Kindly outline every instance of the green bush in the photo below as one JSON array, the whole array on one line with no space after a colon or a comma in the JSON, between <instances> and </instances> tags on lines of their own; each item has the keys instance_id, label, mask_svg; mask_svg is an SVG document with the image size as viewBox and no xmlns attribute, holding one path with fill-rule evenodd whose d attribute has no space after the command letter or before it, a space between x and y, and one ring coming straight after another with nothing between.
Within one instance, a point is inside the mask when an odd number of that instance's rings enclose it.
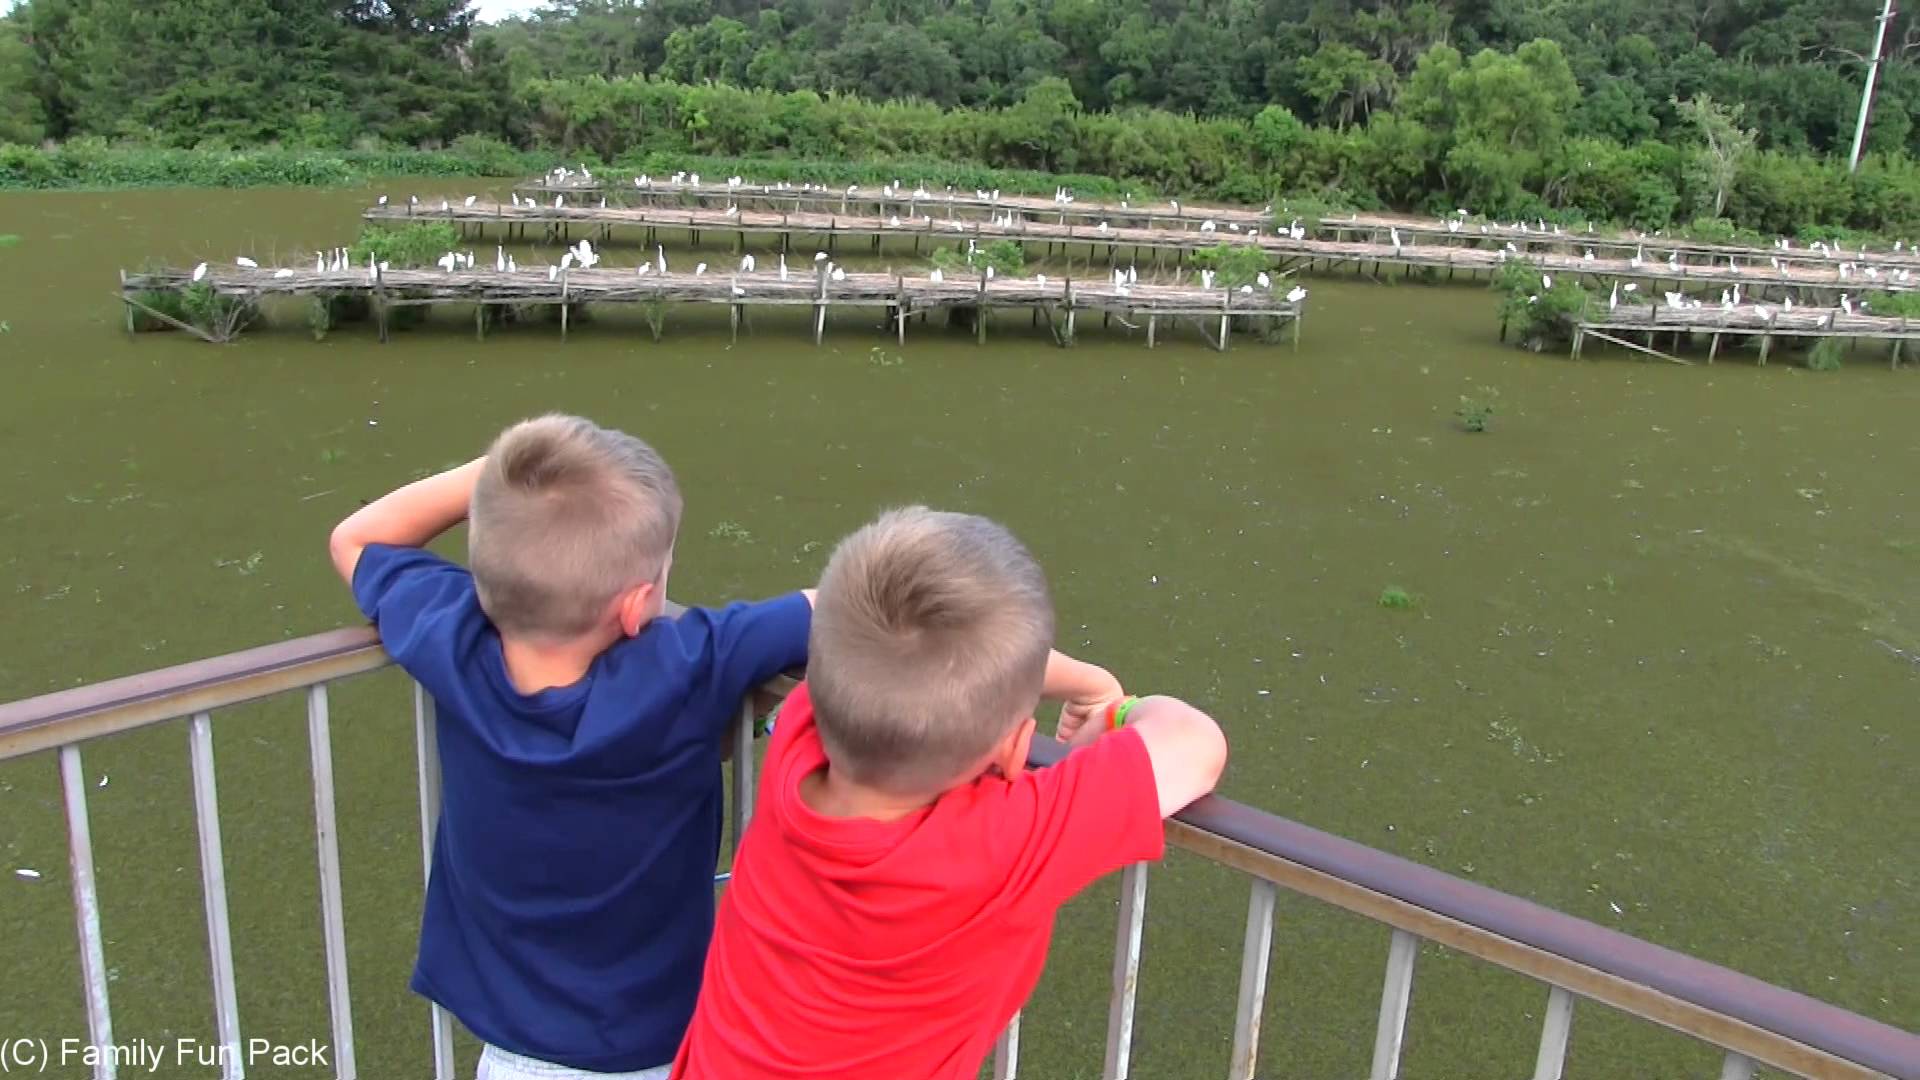
<instances>
[{"instance_id":1,"label":"green bush","mask_svg":"<svg viewBox=\"0 0 1920 1080\"><path fill-rule=\"evenodd\" d=\"M350 249L350 258L356 266L366 266L370 257L373 262L389 262L396 268L414 268L432 265L447 252L461 244L457 231L450 222L430 222L411 222L395 225L370 224L363 227L359 237Z\"/></svg>"},{"instance_id":2,"label":"green bush","mask_svg":"<svg viewBox=\"0 0 1920 1080\"><path fill-rule=\"evenodd\" d=\"M1194 253L1191 259L1196 266L1215 270L1215 287L1232 288L1254 283L1259 274L1271 268L1271 261L1264 251L1254 246L1241 244L1220 244Z\"/></svg>"},{"instance_id":3,"label":"green bush","mask_svg":"<svg viewBox=\"0 0 1920 1080\"><path fill-rule=\"evenodd\" d=\"M1806 353L1804 363L1809 370L1820 372L1828 372L1841 370L1846 346L1837 338L1824 338Z\"/></svg>"},{"instance_id":4,"label":"green bush","mask_svg":"<svg viewBox=\"0 0 1920 1080\"><path fill-rule=\"evenodd\" d=\"M1019 243L1009 240L997 240L977 246L970 257L964 245L936 250L932 257L933 264L948 272L975 275L990 267L1000 276L1020 276L1024 274L1026 262L1024 250Z\"/></svg>"},{"instance_id":5,"label":"green bush","mask_svg":"<svg viewBox=\"0 0 1920 1080\"><path fill-rule=\"evenodd\" d=\"M1499 315L1514 344L1537 351L1549 346L1570 341L1575 322L1586 316L1592 297L1568 273L1558 277L1542 272L1537 265L1524 260L1511 260L1503 264L1491 285L1501 296Z\"/></svg>"}]
</instances>

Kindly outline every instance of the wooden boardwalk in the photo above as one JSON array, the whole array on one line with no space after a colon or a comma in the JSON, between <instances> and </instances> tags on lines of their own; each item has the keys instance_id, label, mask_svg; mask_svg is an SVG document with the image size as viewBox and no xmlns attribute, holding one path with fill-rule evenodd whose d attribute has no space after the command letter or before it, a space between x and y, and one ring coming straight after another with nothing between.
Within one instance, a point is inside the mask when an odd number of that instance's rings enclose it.
<instances>
[{"instance_id":1,"label":"wooden boardwalk","mask_svg":"<svg viewBox=\"0 0 1920 1080\"><path fill-rule=\"evenodd\" d=\"M876 216L709 207L678 208L571 205L562 198L560 206L523 199L518 205L476 201L472 206L385 205L368 208L362 218L374 222L449 221L474 236L525 237L531 226L563 241L579 230L606 241L617 228L643 232L646 244L656 242L660 230L688 232L698 244L701 233L731 235L735 250L744 250L749 235L774 238L781 251L792 250L795 235L817 237L831 249L836 240L855 239L878 245L887 238L911 242L914 250L1004 240L1070 250L1085 245L1090 259L1104 247L1106 261L1179 258L1220 245L1258 246L1284 270L1351 270L1377 276L1385 266L1439 273L1491 274L1523 254L1503 246L1481 246L1478 237L1447 236L1429 243L1402 236L1402 243L1324 240L1262 233L1040 221L1014 216L985 219L937 216ZM1734 263L1693 263L1535 251L1523 257L1546 272L1609 281L1642 281L1658 287L1726 287L1735 285L1759 299L1774 295L1912 290L1920 287L1920 279L1897 281L1891 272L1871 282L1833 262L1783 262L1782 266L1744 269Z\"/></svg>"},{"instance_id":2,"label":"wooden boardwalk","mask_svg":"<svg viewBox=\"0 0 1920 1080\"><path fill-rule=\"evenodd\" d=\"M1339 241L1388 244L1397 230L1402 240L1502 248L1511 242L1523 255L1558 254L1579 257L1591 249L1597 257L1665 263L1670 256L1682 264L1735 266L1743 271L1772 270L1777 260L1803 264L1851 265L1851 286L1860 290L1886 287L1867 274L1869 269L1886 278L1901 270L1920 271L1920 250L1903 244L1899 251L1844 250L1831 246L1817 251L1799 243L1787 248L1708 242L1633 231L1604 233L1541 222L1504 222L1377 213L1335 214L1315 220L1290 219L1285 209L1189 204L1157 197L1135 201L1072 200L1069 204L1043 197L1006 194L996 197L950 188L856 186L852 190L788 184L705 182L698 184L651 177L643 188L630 176L581 181L575 173L563 181L543 176L518 185L515 192L550 205L554 195L579 205L681 207L688 201L785 211L861 215L946 218L1015 217L1058 224L1107 222L1112 226L1197 230L1209 222L1223 231L1283 232L1296 221L1309 237Z\"/></svg>"},{"instance_id":3,"label":"wooden boardwalk","mask_svg":"<svg viewBox=\"0 0 1920 1080\"><path fill-rule=\"evenodd\" d=\"M364 268L330 272L293 268L210 266L201 281L217 293L254 302L269 297L361 297L370 301L384 341L389 309L473 304L477 332L484 335L488 307L557 306L564 338L571 307L585 303L642 305L656 340L661 336L667 304L703 304L728 306L735 336L753 307L810 307L815 344L822 340L829 308L882 307L903 346L911 318L937 312L965 312L982 344L987 338L987 312L1025 308L1047 323L1059 345L1073 344L1077 317L1092 313L1132 329L1144 327L1150 348L1163 330L1183 321L1195 325L1215 349L1227 349L1235 322L1256 327L1271 341L1286 326L1297 345L1305 301L1290 301L1268 289L1234 290L1148 282L1120 286L1109 278L1080 281L1039 276L953 279L844 271L835 277L823 262L802 272L659 273L650 266L550 272L544 267L507 272L485 269L446 271L434 269L372 271ZM136 309L156 314L137 300L140 293L184 291L194 283L191 270L171 269L122 274L120 294L129 307L129 327Z\"/></svg>"},{"instance_id":4,"label":"wooden boardwalk","mask_svg":"<svg viewBox=\"0 0 1920 1080\"><path fill-rule=\"evenodd\" d=\"M1897 368L1905 342L1920 339L1920 321L1833 308L1784 307L1780 305L1750 303L1730 306L1621 305L1603 314L1576 321L1571 355L1580 357L1587 336L1680 363L1678 356L1653 348L1658 335L1667 334L1678 340L1703 334L1710 337L1708 363L1713 362L1724 336L1760 339L1759 363L1765 364L1774 338L1877 340L1893 342L1892 363ZM1630 334L1645 335L1644 346L1621 336Z\"/></svg>"}]
</instances>

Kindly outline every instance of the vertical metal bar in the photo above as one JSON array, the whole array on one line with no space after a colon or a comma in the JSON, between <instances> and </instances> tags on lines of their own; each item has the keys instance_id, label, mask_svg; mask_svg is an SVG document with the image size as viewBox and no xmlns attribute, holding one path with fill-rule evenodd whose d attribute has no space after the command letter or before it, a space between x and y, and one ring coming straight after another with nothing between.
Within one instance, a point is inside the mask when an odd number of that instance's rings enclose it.
<instances>
[{"instance_id":1,"label":"vertical metal bar","mask_svg":"<svg viewBox=\"0 0 1920 1080\"><path fill-rule=\"evenodd\" d=\"M753 756L754 731L756 720L751 697L742 702L733 737L732 770L733 777L731 814L733 851L736 858L752 815L754 797L753 780L754 771Z\"/></svg>"},{"instance_id":2,"label":"vertical metal bar","mask_svg":"<svg viewBox=\"0 0 1920 1080\"><path fill-rule=\"evenodd\" d=\"M1751 1059L1730 1050L1724 1060L1720 1080L1751 1080L1755 1069L1755 1064Z\"/></svg>"},{"instance_id":3,"label":"vertical metal bar","mask_svg":"<svg viewBox=\"0 0 1920 1080\"><path fill-rule=\"evenodd\" d=\"M104 959L84 777L78 744L62 745L58 753L68 830L70 881L85 992L90 1046L104 1050L113 1046L107 974ZM117 1073L116 1054L96 1051L95 1080L115 1080Z\"/></svg>"},{"instance_id":4,"label":"vertical metal bar","mask_svg":"<svg viewBox=\"0 0 1920 1080\"><path fill-rule=\"evenodd\" d=\"M1554 985L1550 990L1533 1080L1562 1080L1569 1041L1575 999L1571 992Z\"/></svg>"},{"instance_id":5,"label":"vertical metal bar","mask_svg":"<svg viewBox=\"0 0 1920 1080\"><path fill-rule=\"evenodd\" d=\"M192 716L189 727L190 759L200 851L200 860L218 1038L224 1080L244 1080L244 1066L237 1014L236 988L228 912L210 714L202 712Z\"/></svg>"},{"instance_id":6,"label":"vertical metal bar","mask_svg":"<svg viewBox=\"0 0 1920 1080\"><path fill-rule=\"evenodd\" d=\"M1020 1014L1016 1013L1007 1026L996 1040L991 1074L992 1080L1016 1080L1018 1069Z\"/></svg>"},{"instance_id":7,"label":"vertical metal bar","mask_svg":"<svg viewBox=\"0 0 1920 1080\"><path fill-rule=\"evenodd\" d=\"M308 731L315 811L318 871L336 1080L353 1080L357 1077L349 988L329 720L327 685L321 684L308 688Z\"/></svg>"},{"instance_id":8,"label":"vertical metal bar","mask_svg":"<svg viewBox=\"0 0 1920 1080\"><path fill-rule=\"evenodd\" d=\"M1395 929L1392 936L1379 1016L1373 1060L1370 1076L1371 1080L1397 1080L1418 942L1418 938L1409 932Z\"/></svg>"},{"instance_id":9,"label":"vertical metal bar","mask_svg":"<svg viewBox=\"0 0 1920 1080\"><path fill-rule=\"evenodd\" d=\"M1257 1061L1257 1051L1269 965L1274 913L1278 891L1275 883L1262 879L1254 879L1251 889L1244 945L1233 1048L1228 1080L1254 1080Z\"/></svg>"},{"instance_id":10,"label":"vertical metal bar","mask_svg":"<svg viewBox=\"0 0 1920 1080\"><path fill-rule=\"evenodd\" d=\"M422 686L416 682L413 691L416 734L424 880L430 882L437 825L441 809L441 768L436 735L435 703ZM451 1019L437 1003L430 1007L435 1080L455 1080Z\"/></svg>"},{"instance_id":11,"label":"vertical metal bar","mask_svg":"<svg viewBox=\"0 0 1920 1080\"><path fill-rule=\"evenodd\" d=\"M1125 1080L1128 1076L1141 951L1142 933L1146 904L1147 864L1143 862L1126 867L1121 876L1121 899L1112 977L1113 987L1110 1009L1103 1080Z\"/></svg>"}]
</instances>

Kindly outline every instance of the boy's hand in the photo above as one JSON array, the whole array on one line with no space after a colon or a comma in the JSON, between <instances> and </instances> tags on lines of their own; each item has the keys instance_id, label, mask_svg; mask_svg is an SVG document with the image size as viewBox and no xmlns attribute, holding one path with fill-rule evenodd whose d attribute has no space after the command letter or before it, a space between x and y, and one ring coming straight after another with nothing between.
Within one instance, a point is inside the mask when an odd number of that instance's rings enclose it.
<instances>
[{"instance_id":1,"label":"boy's hand","mask_svg":"<svg viewBox=\"0 0 1920 1080\"><path fill-rule=\"evenodd\" d=\"M1054 652L1049 659L1042 696L1063 701L1056 737L1072 746L1084 745L1105 732L1111 709L1124 699L1124 691L1118 679L1105 669Z\"/></svg>"}]
</instances>

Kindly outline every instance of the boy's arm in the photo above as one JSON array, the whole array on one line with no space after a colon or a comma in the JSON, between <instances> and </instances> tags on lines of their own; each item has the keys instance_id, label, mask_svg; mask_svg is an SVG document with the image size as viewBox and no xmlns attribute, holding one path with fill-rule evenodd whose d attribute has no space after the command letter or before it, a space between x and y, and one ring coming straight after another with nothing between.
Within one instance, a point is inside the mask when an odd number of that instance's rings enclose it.
<instances>
[{"instance_id":1,"label":"boy's arm","mask_svg":"<svg viewBox=\"0 0 1920 1080\"><path fill-rule=\"evenodd\" d=\"M1152 767L1161 817L1169 817L1214 789L1224 769L1228 752L1224 735L1212 717L1173 697L1155 696L1140 699L1129 712L1125 728L1136 732L1145 744Z\"/></svg>"},{"instance_id":2,"label":"boy's arm","mask_svg":"<svg viewBox=\"0 0 1920 1080\"><path fill-rule=\"evenodd\" d=\"M1111 708L1123 699L1124 692L1117 678L1103 668L1077 660L1055 650L1049 654L1042 691L1042 699L1059 701L1063 704L1055 737L1062 741L1078 746L1099 733Z\"/></svg>"},{"instance_id":3,"label":"boy's arm","mask_svg":"<svg viewBox=\"0 0 1920 1080\"><path fill-rule=\"evenodd\" d=\"M361 554L370 543L419 548L467 517L472 491L486 459L480 458L451 470L408 484L359 509L335 527L329 539L329 554L338 573L351 587Z\"/></svg>"}]
</instances>

